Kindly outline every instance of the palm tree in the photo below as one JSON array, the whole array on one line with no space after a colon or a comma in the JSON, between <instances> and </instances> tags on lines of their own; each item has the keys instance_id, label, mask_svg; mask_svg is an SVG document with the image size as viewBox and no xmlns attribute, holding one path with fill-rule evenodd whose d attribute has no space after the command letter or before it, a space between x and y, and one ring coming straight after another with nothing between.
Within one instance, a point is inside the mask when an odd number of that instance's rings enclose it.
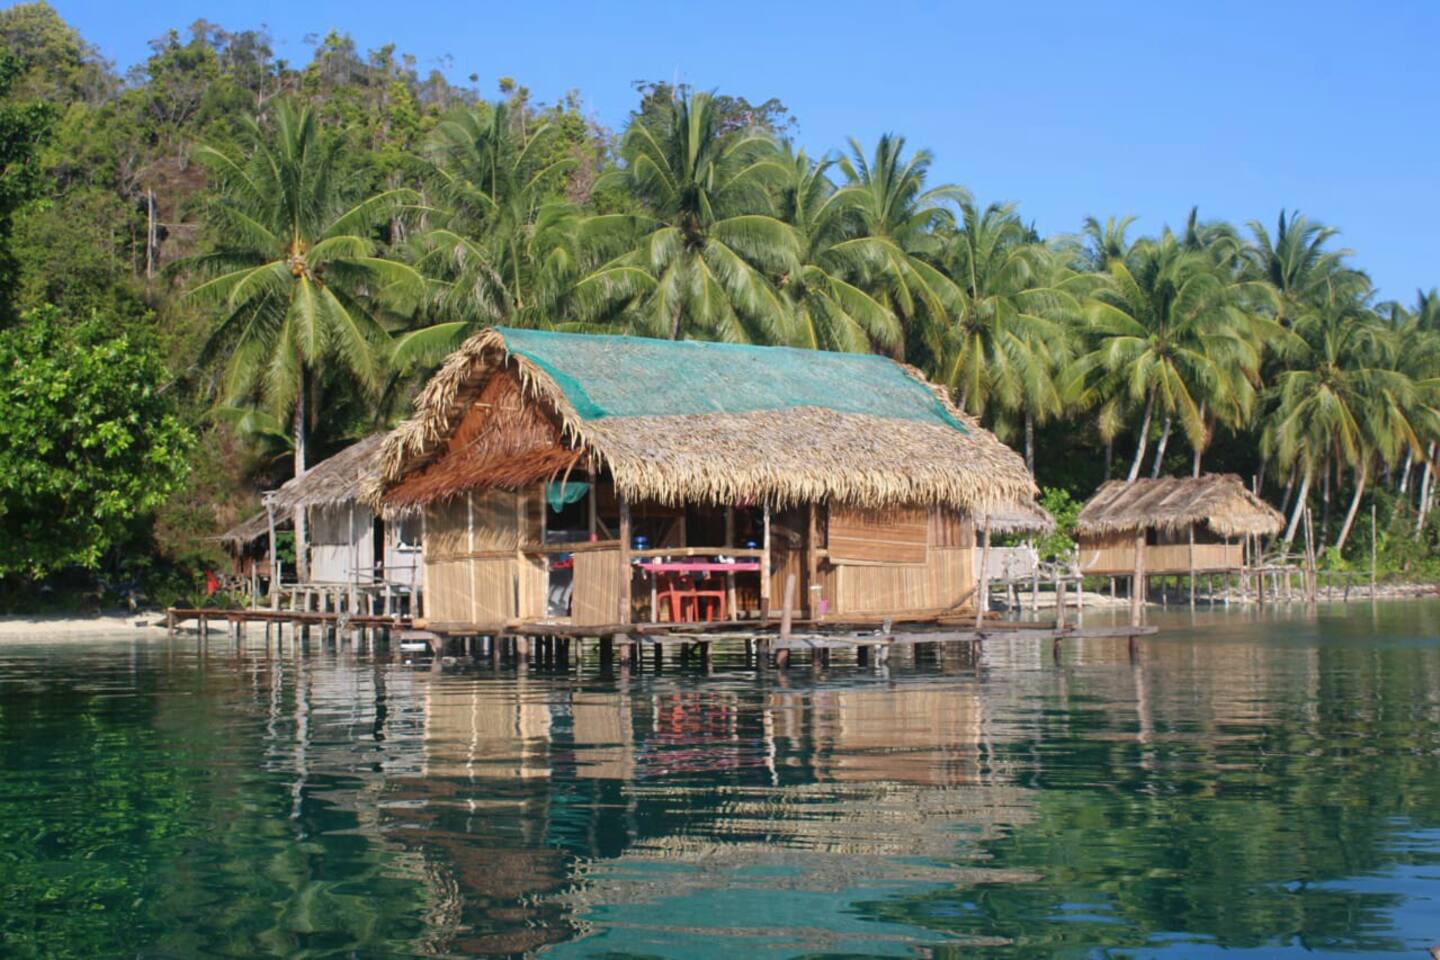
<instances>
[{"instance_id":1,"label":"palm tree","mask_svg":"<svg viewBox=\"0 0 1440 960\"><path fill-rule=\"evenodd\" d=\"M1288 325L1306 310L1347 297L1363 296L1369 290L1369 280L1364 274L1346 266L1344 260L1353 253L1348 249L1326 250L1326 244L1340 232L1335 228L1312 222L1297 211L1288 215L1282 209L1273 238L1258 220L1249 221L1247 225L1253 235L1253 242L1245 252L1251 278L1268 282L1279 295L1278 317Z\"/></svg>"},{"instance_id":2,"label":"palm tree","mask_svg":"<svg viewBox=\"0 0 1440 960\"><path fill-rule=\"evenodd\" d=\"M565 150L560 130L544 121L527 129L515 111L504 101L470 106L451 113L433 132L429 146L429 178L441 203L436 225L418 238L418 266L426 273L439 279L437 308L442 316L454 319L406 335L397 345L398 361L447 352L477 324L494 323L521 326L549 326L562 311L556 305L578 269L572 245L573 214L562 195L574 158Z\"/></svg>"},{"instance_id":3,"label":"palm tree","mask_svg":"<svg viewBox=\"0 0 1440 960\"><path fill-rule=\"evenodd\" d=\"M1088 280L1064 267L1049 249L1038 243L1008 205L991 204L982 211L969 199L960 201L961 227L949 242L942 261L947 276L961 291L960 309L945 331L940 381L958 392L960 406L980 417L994 401L1001 416L1018 413L1024 422L1026 463L1034 473L1034 425L1060 413L1063 405L1055 375L1070 355L1071 331L1077 323Z\"/></svg>"},{"instance_id":4,"label":"palm tree","mask_svg":"<svg viewBox=\"0 0 1440 960\"><path fill-rule=\"evenodd\" d=\"M856 194L837 191L827 175L834 161L812 162L803 150L795 153L787 142L782 148L787 175L777 191L780 218L794 229L800 241L799 270L781 278L778 285L792 316L796 339L793 344L812 348L862 352L874 349L893 351L899 349L903 334L895 314L855 282L863 272L863 264L836 249L859 230L860 220Z\"/></svg>"},{"instance_id":5,"label":"palm tree","mask_svg":"<svg viewBox=\"0 0 1440 960\"><path fill-rule=\"evenodd\" d=\"M1127 260L1134 244L1126 238L1126 234L1137 218L1133 216L1109 217L1103 225L1095 217L1087 216L1083 222L1081 236L1081 260L1090 271L1104 272L1112 262Z\"/></svg>"},{"instance_id":6,"label":"palm tree","mask_svg":"<svg viewBox=\"0 0 1440 960\"><path fill-rule=\"evenodd\" d=\"M1275 456L1282 467L1297 466L1303 479L1283 541L1288 550L1296 531L1313 477L1337 463L1353 465L1356 474L1355 491L1336 546L1344 547L1366 484L1372 462L1395 463L1401 450L1420 448L1416 423L1429 417L1414 382L1396 367L1398 343L1371 312L1351 302L1339 301L1306 316L1295 325L1304 349L1292 368L1281 372L1269 396L1274 409L1261 440L1267 452Z\"/></svg>"},{"instance_id":7,"label":"palm tree","mask_svg":"<svg viewBox=\"0 0 1440 960\"><path fill-rule=\"evenodd\" d=\"M268 129L252 118L243 122L245 152L237 157L208 146L198 153L215 174L220 198L212 208L215 250L178 265L210 278L188 292L190 301L216 309L220 317L202 356L226 356L222 379L226 402L238 405L256 401L275 418L290 417L295 476L304 475L307 465L308 402L332 364L363 391L378 391L389 341L385 305L409 307L424 295L424 281L412 267L377 256L376 234L393 216L416 199L410 190L392 190L355 201L341 179L341 142L321 132L312 109L281 102ZM303 559L304 517L296 515L297 552Z\"/></svg>"},{"instance_id":8,"label":"palm tree","mask_svg":"<svg viewBox=\"0 0 1440 960\"><path fill-rule=\"evenodd\" d=\"M1411 378L1420 394L1421 403L1432 409L1440 405L1437 389L1440 385L1440 292L1433 288L1429 291L1417 290L1414 306L1410 309L1396 302L1384 303L1380 309L1388 318L1393 342L1402 346L1398 360L1398 369ZM1406 502L1414 458L1418 452L1424 461L1418 493L1419 499L1415 529L1417 536L1423 529L1433 495L1434 467L1440 430L1426 430L1421 437L1424 447L1422 451L1407 450L1397 489L1396 513ZM1417 420L1417 428L1430 425L1427 417Z\"/></svg>"},{"instance_id":9,"label":"palm tree","mask_svg":"<svg viewBox=\"0 0 1440 960\"><path fill-rule=\"evenodd\" d=\"M1168 230L1157 240L1138 243L1127 261L1112 259L1105 273L1109 283L1097 290L1085 307L1088 331L1096 345L1070 367L1064 392L1069 396L1093 396L1110 406L1144 404L1135 453L1127 479L1137 478L1147 450L1151 422L1157 411L1164 419L1152 475L1159 473L1172 427L1177 420L1193 447L1205 445L1207 412L1223 422L1243 422L1253 407L1261 353L1255 333L1256 319L1244 307L1247 298L1264 295L1263 287L1238 283L1203 252L1187 251Z\"/></svg>"},{"instance_id":10,"label":"palm tree","mask_svg":"<svg viewBox=\"0 0 1440 960\"><path fill-rule=\"evenodd\" d=\"M787 173L771 136L757 129L725 131L711 95L662 97L630 124L619 150L625 165L606 182L623 187L641 203L643 212L596 215L578 226L583 249L603 262L577 283L572 292L582 320L620 323L638 333L677 339L684 336L784 344L792 338L788 310L770 278L798 271L800 242L795 230L778 218L771 190Z\"/></svg>"},{"instance_id":11,"label":"palm tree","mask_svg":"<svg viewBox=\"0 0 1440 960\"><path fill-rule=\"evenodd\" d=\"M841 156L839 166L848 181L840 192L845 201L853 204L859 223L858 235L835 245L834 250L850 262L863 265L863 285L901 320L908 339L924 345L934 359L940 357L946 323L961 308L961 290L937 265L944 252L943 234L953 227L954 217L947 205L968 199L968 192L954 184L927 188L925 181L932 159L928 151L918 151L906 159L903 138L884 134L868 160L860 144L851 138L849 156Z\"/></svg>"}]
</instances>

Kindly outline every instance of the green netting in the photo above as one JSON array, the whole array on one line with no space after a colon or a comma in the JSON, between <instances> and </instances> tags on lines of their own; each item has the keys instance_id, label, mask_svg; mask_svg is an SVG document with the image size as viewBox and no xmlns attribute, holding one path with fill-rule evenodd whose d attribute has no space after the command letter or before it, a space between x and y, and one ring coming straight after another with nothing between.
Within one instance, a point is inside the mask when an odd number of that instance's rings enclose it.
<instances>
[{"instance_id":1,"label":"green netting","mask_svg":"<svg viewBox=\"0 0 1440 960\"><path fill-rule=\"evenodd\" d=\"M589 492L590 486L589 482L563 481L561 482L549 482L546 486L546 499L552 511L559 512L567 505L577 502Z\"/></svg>"},{"instance_id":2,"label":"green netting","mask_svg":"<svg viewBox=\"0 0 1440 960\"><path fill-rule=\"evenodd\" d=\"M623 336L601 336L501 328L509 351L527 357L553 378L582 418L691 415L711 413L749 413L812 406L850 413L934 422L965 430L926 387L888 359L872 355L838 353L789 348L663 340Z\"/></svg>"}]
</instances>

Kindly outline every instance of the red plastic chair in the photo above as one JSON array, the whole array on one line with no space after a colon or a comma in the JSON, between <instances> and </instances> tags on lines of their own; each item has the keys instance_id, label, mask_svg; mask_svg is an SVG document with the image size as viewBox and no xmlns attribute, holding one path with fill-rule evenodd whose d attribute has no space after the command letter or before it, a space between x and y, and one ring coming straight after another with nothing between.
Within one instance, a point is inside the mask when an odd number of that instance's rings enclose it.
<instances>
[{"instance_id":1,"label":"red plastic chair","mask_svg":"<svg viewBox=\"0 0 1440 960\"><path fill-rule=\"evenodd\" d=\"M657 573L656 604L669 603L671 622L684 622L695 620L696 593L689 585L685 578L673 573ZM658 621L658 608L654 613Z\"/></svg>"}]
</instances>

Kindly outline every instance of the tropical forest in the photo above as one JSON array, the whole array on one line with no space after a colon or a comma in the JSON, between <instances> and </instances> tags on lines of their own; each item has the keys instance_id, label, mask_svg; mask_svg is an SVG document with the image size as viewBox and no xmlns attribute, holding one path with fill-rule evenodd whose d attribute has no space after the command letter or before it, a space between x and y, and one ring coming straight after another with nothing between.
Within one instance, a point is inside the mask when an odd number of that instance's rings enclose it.
<instances>
[{"instance_id":1,"label":"tropical forest","mask_svg":"<svg viewBox=\"0 0 1440 960\"><path fill-rule=\"evenodd\" d=\"M520 78L471 76L462 85L391 46L364 51L342 32L312 38L306 63L278 57L266 32L199 21L153 40L149 60L122 75L44 2L0 11L0 499L0 605L8 610L109 603L127 591L164 604L191 595L222 560L214 535L256 510L262 493L356 440L403 420L425 379L467 335L490 325L873 352L911 363L1022 454L1061 525L1104 479L1234 472L1287 517L1270 551L1292 550L1307 510L1323 565L1369 564L1372 545L1384 576L1440 577L1440 510L1432 509L1440 428L1440 293L1423 289L1404 299L1381 298L1337 225L1292 208L1259 210L1245 223L1208 219L1204 210L1098 210L1065 232L1042 236L1026 218L1024 198L986 198L932 175L932 155L902 131L805 149L781 89L770 100L637 78L627 121L613 130L593 120L582 91L539 103ZM1139 214L1169 218L1158 233L1134 229Z\"/></svg>"}]
</instances>

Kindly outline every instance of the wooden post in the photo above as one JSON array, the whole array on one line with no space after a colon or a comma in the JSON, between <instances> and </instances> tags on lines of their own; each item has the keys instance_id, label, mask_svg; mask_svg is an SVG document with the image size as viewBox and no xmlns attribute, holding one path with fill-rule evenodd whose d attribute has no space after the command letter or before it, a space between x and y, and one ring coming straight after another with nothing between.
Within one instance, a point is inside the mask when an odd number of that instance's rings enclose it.
<instances>
[{"instance_id":1,"label":"wooden post","mask_svg":"<svg viewBox=\"0 0 1440 960\"><path fill-rule=\"evenodd\" d=\"M619 496L619 529L621 576L621 595L619 599L618 623L628 625L631 621L631 597L633 577L631 563L632 538L630 505L627 498Z\"/></svg>"},{"instance_id":2,"label":"wooden post","mask_svg":"<svg viewBox=\"0 0 1440 960\"><path fill-rule=\"evenodd\" d=\"M354 501L352 500L349 505L348 534L350 540L351 574L347 598L348 610L352 617L357 611L357 587L360 573L359 568L359 557L357 537L355 529L355 514Z\"/></svg>"},{"instance_id":3,"label":"wooden post","mask_svg":"<svg viewBox=\"0 0 1440 960\"><path fill-rule=\"evenodd\" d=\"M592 473L587 502L587 518L589 539L592 543L598 539L597 508L597 485Z\"/></svg>"},{"instance_id":4,"label":"wooden post","mask_svg":"<svg viewBox=\"0 0 1440 960\"><path fill-rule=\"evenodd\" d=\"M977 581L976 610L976 627L977 631L981 628L988 603L989 586L988 575L988 562L991 546L991 539L990 516L986 514L982 533L983 543Z\"/></svg>"},{"instance_id":5,"label":"wooden post","mask_svg":"<svg viewBox=\"0 0 1440 960\"><path fill-rule=\"evenodd\" d=\"M821 619L820 604L818 521L818 505L812 501L808 507L807 554L807 592L809 597L808 612L811 619L817 621Z\"/></svg>"},{"instance_id":6,"label":"wooden post","mask_svg":"<svg viewBox=\"0 0 1440 960\"><path fill-rule=\"evenodd\" d=\"M727 608L729 619L738 621L736 581L734 572L726 573ZM725 546L732 549L735 545L735 527L734 506L726 504L725 513Z\"/></svg>"},{"instance_id":7,"label":"wooden post","mask_svg":"<svg viewBox=\"0 0 1440 960\"><path fill-rule=\"evenodd\" d=\"M770 505L766 503L763 510L762 549L762 554L760 574L760 601L762 622L768 621L770 617L771 537L771 514Z\"/></svg>"},{"instance_id":8,"label":"wooden post","mask_svg":"<svg viewBox=\"0 0 1440 960\"><path fill-rule=\"evenodd\" d=\"M1066 581L1064 577L1059 577L1056 584L1056 615L1055 626L1058 642L1058 632L1063 631L1066 627Z\"/></svg>"},{"instance_id":9,"label":"wooden post","mask_svg":"<svg viewBox=\"0 0 1440 960\"><path fill-rule=\"evenodd\" d=\"M1196 594L1195 585L1196 575L1195 552L1194 523L1190 523L1189 529L1188 557L1189 571L1189 601L1190 609L1194 611L1196 604Z\"/></svg>"},{"instance_id":10,"label":"wooden post","mask_svg":"<svg viewBox=\"0 0 1440 960\"><path fill-rule=\"evenodd\" d=\"M1134 572L1132 578L1130 605L1130 618L1132 626L1139 626L1143 624L1143 609L1145 585L1144 581L1146 538L1145 531L1143 527L1137 534L1135 544Z\"/></svg>"},{"instance_id":11,"label":"wooden post","mask_svg":"<svg viewBox=\"0 0 1440 960\"><path fill-rule=\"evenodd\" d=\"M781 640L788 640L791 634L792 620L796 586L796 578L794 572L787 572L785 579L782 598L783 608L781 614L780 636Z\"/></svg>"},{"instance_id":12,"label":"wooden post","mask_svg":"<svg viewBox=\"0 0 1440 960\"><path fill-rule=\"evenodd\" d=\"M265 505L267 514L268 532L269 539L268 543L270 564L270 593L271 609L278 609L279 597L279 569L277 555L274 509L268 494L265 498Z\"/></svg>"}]
</instances>

